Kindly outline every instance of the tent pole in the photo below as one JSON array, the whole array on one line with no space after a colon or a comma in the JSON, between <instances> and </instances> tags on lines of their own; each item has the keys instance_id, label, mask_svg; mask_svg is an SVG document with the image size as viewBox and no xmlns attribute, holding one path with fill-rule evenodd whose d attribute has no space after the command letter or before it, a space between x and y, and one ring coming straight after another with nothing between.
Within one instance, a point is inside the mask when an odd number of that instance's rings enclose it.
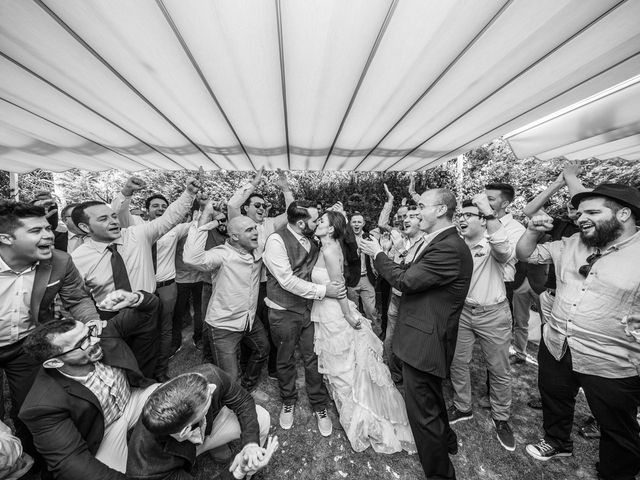
<instances>
[{"instance_id":1,"label":"tent pole","mask_svg":"<svg viewBox=\"0 0 640 480\"><path fill-rule=\"evenodd\" d=\"M10 182L10 194L17 202L19 199L19 174L14 172L9 172Z\"/></svg>"}]
</instances>

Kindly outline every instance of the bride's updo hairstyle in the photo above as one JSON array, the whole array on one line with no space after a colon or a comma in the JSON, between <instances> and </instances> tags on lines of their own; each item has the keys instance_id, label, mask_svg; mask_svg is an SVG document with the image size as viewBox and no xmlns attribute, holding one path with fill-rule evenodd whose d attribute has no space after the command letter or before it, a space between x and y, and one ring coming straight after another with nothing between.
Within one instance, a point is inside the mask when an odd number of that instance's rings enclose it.
<instances>
[{"instance_id":1,"label":"bride's updo hairstyle","mask_svg":"<svg viewBox=\"0 0 640 480\"><path fill-rule=\"evenodd\" d=\"M358 251L358 247L355 235L352 229L347 223L345 216L341 213L329 210L325 213L330 225L334 228L334 232L332 238L339 241L343 254L345 284L349 287L355 287L358 283L360 279L361 261Z\"/></svg>"}]
</instances>

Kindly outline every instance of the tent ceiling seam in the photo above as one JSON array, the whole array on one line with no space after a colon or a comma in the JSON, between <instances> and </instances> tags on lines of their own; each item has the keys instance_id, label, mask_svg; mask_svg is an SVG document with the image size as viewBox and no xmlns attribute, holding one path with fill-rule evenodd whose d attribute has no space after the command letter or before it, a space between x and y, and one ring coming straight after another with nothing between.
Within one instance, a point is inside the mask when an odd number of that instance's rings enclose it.
<instances>
[{"instance_id":1,"label":"tent ceiling seam","mask_svg":"<svg viewBox=\"0 0 640 480\"><path fill-rule=\"evenodd\" d=\"M169 13L163 1L164 0L155 0L162 13L196 72L233 134L252 167L256 168L248 152L222 106L200 67L175 23ZM233 163L227 155L223 155L232 165ZM217 168L221 168L218 164L211 160Z\"/></svg>"},{"instance_id":2,"label":"tent ceiling seam","mask_svg":"<svg viewBox=\"0 0 640 480\"><path fill-rule=\"evenodd\" d=\"M154 104L134 86L103 57L92 47L76 32L67 24L42 0L33 0L38 5L58 23L64 30L101 63L117 78L124 84L154 111L159 115L203 155L214 164L217 165L198 144L194 141Z\"/></svg>"},{"instance_id":3,"label":"tent ceiling seam","mask_svg":"<svg viewBox=\"0 0 640 480\"><path fill-rule=\"evenodd\" d=\"M392 0L372 46L362 71L350 99L349 103L337 130L336 134L330 147L321 169L324 170L336 144L354 104L361 87L386 32L389 24L397 6L399 0ZM343 162L339 169L343 167L345 162Z\"/></svg>"},{"instance_id":4,"label":"tent ceiling seam","mask_svg":"<svg viewBox=\"0 0 640 480\"><path fill-rule=\"evenodd\" d=\"M413 148L407 153L392 164L387 169L391 168L399 163L443 131L448 128L493 96L522 76L565 46L572 40L580 35L604 18L628 0L621 0L615 5L564 40L553 48L503 84L470 107L447 124L431 135L426 139ZM439 157L440 159L456 149L448 153Z\"/></svg>"}]
</instances>

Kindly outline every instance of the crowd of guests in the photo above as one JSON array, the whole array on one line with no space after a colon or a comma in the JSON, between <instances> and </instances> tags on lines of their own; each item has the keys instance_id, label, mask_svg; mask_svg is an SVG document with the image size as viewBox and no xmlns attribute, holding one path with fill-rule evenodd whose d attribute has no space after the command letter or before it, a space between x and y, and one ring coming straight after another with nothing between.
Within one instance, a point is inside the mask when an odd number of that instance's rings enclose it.
<instances>
[{"instance_id":1,"label":"crowd of guests","mask_svg":"<svg viewBox=\"0 0 640 480\"><path fill-rule=\"evenodd\" d=\"M228 463L228 474L236 478L250 477L267 465L279 442L269 435L271 420L260 385L263 372L277 381L282 403L277 422L286 431L295 425L299 385L295 351L299 349L305 372L304 386L321 436L330 436L334 426L328 408L333 399L346 434L356 452L372 446L377 452L416 451L427 478L456 479L450 456L459 453L454 424L473 418L470 365L477 340L487 369L486 396L478 402L490 410L499 444L510 452L517 448L511 420L513 376L526 361L530 308L540 313L543 325L538 357L539 398L532 398L529 405L542 409L544 437L525 446L527 453L540 462L572 455L573 416L578 389L583 390L593 417L583 431L600 441L597 477L607 480L632 480L640 471L640 428L635 416L640 402L640 276L635 267L640 255L640 191L620 184L602 184L589 191L578 180L579 166L570 161L555 181L524 208L524 225L509 210L516 194L511 184L493 183L459 205L452 191L436 187L419 194L412 180L408 196L394 213L394 195L384 186L387 200L375 223L358 212L345 212L340 202L323 210L320 204L295 200L283 171L276 180L286 202L286 213L269 217L270 206L259 191L263 170L222 204L206 200L198 179L189 179L182 195L171 203L161 192L146 198L144 211L131 206L132 197L147 187L141 179L132 176L109 205L94 199L59 207L48 192L40 192L32 202L0 201L0 368L8 379L13 431L0 422L0 478L19 478L30 469L47 479L190 478L198 456L206 452ZM183 345L183 320L193 310L193 344L202 355L202 365L170 378L169 361ZM567 186L570 197L564 218L552 218L544 211L553 195ZM450 378L454 401L447 407L442 390L445 378ZM240 450L232 453L228 442L239 440Z\"/></svg>"}]
</instances>

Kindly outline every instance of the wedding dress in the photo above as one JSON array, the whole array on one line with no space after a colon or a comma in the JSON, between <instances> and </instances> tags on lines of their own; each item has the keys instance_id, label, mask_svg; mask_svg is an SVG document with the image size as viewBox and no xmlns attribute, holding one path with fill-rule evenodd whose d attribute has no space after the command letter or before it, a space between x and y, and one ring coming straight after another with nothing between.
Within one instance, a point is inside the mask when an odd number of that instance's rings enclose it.
<instances>
[{"instance_id":1,"label":"wedding dress","mask_svg":"<svg viewBox=\"0 0 640 480\"><path fill-rule=\"evenodd\" d=\"M389 454L405 450L413 454L416 449L408 421L404 400L393 382L388 368L383 362L383 345L372 330L370 322L358 312L354 303L349 300L349 306L362 325L362 329L354 329L345 319L338 300L330 298L314 301L310 317L315 324L314 349L318 357L318 370L324 377L339 413L340 421L353 449L358 452L363 451L371 445L376 452ZM312 273L312 281L317 284L326 284L331 280L325 267L316 265Z\"/></svg>"}]
</instances>

